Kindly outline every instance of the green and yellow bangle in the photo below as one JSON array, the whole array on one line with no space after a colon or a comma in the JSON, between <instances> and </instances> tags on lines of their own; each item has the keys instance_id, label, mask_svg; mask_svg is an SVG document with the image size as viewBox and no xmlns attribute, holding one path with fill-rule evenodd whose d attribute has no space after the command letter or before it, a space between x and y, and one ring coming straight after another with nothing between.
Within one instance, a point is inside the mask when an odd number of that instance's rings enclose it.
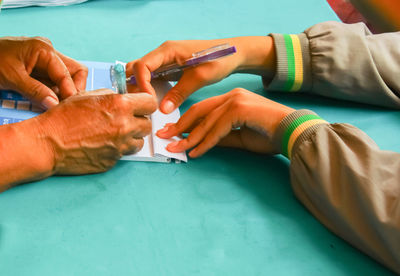
<instances>
[{"instance_id":1,"label":"green and yellow bangle","mask_svg":"<svg viewBox=\"0 0 400 276\"><path fill-rule=\"evenodd\" d=\"M292 151L296 141L307 131L311 129L316 129L317 126L321 124L328 124L328 122L324 120L313 112L306 110L301 110L295 112L291 114L286 118L282 121L280 128L282 128L281 144L282 154L291 159L292 155Z\"/></svg>"}]
</instances>

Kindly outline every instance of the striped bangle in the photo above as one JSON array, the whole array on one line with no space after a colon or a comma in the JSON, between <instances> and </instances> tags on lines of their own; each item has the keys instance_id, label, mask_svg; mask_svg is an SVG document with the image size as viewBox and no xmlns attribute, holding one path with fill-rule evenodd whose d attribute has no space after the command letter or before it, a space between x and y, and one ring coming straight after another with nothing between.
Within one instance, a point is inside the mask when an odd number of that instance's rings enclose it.
<instances>
[{"instance_id":1,"label":"striped bangle","mask_svg":"<svg viewBox=\"0 0 400 276\"><path fill-rule=\"evenodd\" d=\"M311 127L320 124L327 124L327 122L318 116L314 114L308 114L299 117L292 121L286 129L283 135L282 142L282 154L290 159L292 154L292 150L295 142L300 136L305 131Z\"/></svg>"}]
</instances>

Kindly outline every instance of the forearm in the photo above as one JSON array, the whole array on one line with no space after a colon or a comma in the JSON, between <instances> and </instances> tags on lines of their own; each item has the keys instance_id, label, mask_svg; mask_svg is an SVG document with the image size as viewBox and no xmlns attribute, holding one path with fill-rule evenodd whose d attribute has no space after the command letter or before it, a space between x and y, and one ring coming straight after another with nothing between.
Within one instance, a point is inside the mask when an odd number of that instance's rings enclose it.
<instances>
[{"instance_id":1,"label":"forearm","mask_svg":"<svg viewBox=\"0 0 400 276\"><path fill-rule=\"evenodd\" d=\"M324 22L311 27L303 33L295 35L277 34L272 34L276 51L276 73L274 78L263 78L266 89L275 91L294 92L307 92L329 97L395 108L400 108L400 65L398 61L400 57L400 51L398 45L400 41L400 33L388 33L377 35L371 34L364 24L345 24L337 22Z\"/></svg>"},{"instance_id":2,"label":"forearm","mask_svg":"<svg viewBox=\"0 0 400 276\"><path fill-rule=\"evenodd\" d=\"M0 184L0 192L4 191L16 185L23 183L45 178L52 174L52 155L48 148L44 147L43 139L37 128L34 125L34 119L30 119L19 123L1 126L0 129Z\"/></svg>"},{"instance_id":3,"label":"forearm","mask_svg":"<svg viewBox=\"0 0 400 276\"><path fill-rule=\"evenodd\" d=\"M400 154L380 150L374 142L362 131L352 126L345 124L329 124L325 121L313 125L308 119L292 128L288 127L303 115L296 112L282 122L278 130L277 141L281 141L283 150L291 160L290 170L292 187L299 200L329 229L372 257L399 273L400 269L400 187L399 182Z\"/></svg>"},{"instance_id":4,"label":"forearm","mask_svg":"<svg viewBox=\"0 0 400 276\"><path fill-rule=\"evenodd\" d=\"M241 62L235 71L235 73L245 73L256 74L268 78L272 78L275 73L276 63L276 55L273 41L272 37L268 36L252 36L250 37L241 37L233 38L232 44L236 46L238 53L242 55L243 57Z\"/></svg>"}]
</instances>

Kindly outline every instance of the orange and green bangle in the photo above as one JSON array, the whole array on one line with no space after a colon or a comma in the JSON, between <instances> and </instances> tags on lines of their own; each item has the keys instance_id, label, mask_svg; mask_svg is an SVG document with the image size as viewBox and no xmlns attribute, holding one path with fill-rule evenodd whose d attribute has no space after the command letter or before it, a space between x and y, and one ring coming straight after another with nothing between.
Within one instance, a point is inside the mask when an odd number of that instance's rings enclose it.
<instances>
[{"instance_id":1,"label":"orange and green bangle","mask_svg":"<svg viewBox=\"0 0 400 276\"><path fill-rule=\"evenodd\" d=\"M307 140L308 135L314 132L320 125L329 123L311 111L307 110L298 110L288 115L280 124L278 128L279 138L281 142L281 148L282 154L291 159L293 150L296 143L302 141Z\"/></svg>"}]
</instances>

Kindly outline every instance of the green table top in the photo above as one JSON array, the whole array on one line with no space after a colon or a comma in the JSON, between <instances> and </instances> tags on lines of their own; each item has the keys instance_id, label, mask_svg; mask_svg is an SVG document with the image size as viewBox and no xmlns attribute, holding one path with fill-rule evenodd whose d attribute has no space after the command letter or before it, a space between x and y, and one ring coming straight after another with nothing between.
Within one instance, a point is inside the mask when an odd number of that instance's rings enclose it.
<instances>
[{"instance_id":1,"label":"green table top","mask_svg":"<svg viewBox=\"0 0 400 276\"><path fill-rule=\"evenodd\" d=\"M343 275L391 275L387 270L328 231L297 201L292 192L288 174L289 162L280 156L271 157L230 149L214 149L203 157L184 164L160 164L121 161L107 173L75 177L54 177L41 181L20 186L0 194L0 275ZM264 35L270 32L297 33L318 22L338 19L324 0L297 1L293 0L270 1L262 0L161 0L155 1L135 0L95 0L80 5L65 7L44 8L40 7L4 10L0 14L0 36L45 36L51 39L58 50L79 60L106 61L111 62L117 59L127 61L140 57L166 40L219 38L246 35ZM236 87L244 87L296 108L309 108L331 122L349 122L364 130L384 149L400 151L397 138L400 134L399 112L304 95L273 94L264 92L259 78L247 75L235 75L219 83L202 89L192 96L182 107L183 112L193 103L210 96L227 92ZM394 135L385 135L389 131Z\"/></svg>"}]
</instances>

